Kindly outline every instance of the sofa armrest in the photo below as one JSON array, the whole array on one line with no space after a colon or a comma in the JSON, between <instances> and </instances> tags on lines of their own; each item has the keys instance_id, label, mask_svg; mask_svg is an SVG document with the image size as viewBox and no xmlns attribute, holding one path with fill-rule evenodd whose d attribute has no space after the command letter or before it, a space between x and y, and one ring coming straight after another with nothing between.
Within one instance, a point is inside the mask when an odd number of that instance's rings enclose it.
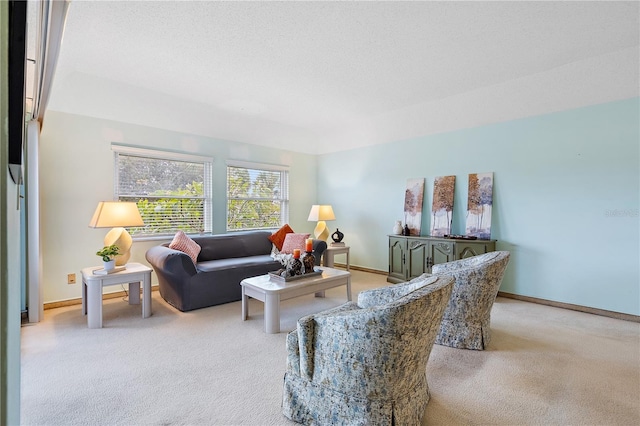
<instances>
[{"instance_id":1,"label":"sofa armrest","mask_svg":"<svg viewBox=\"0 0 640 426\"><path fill-rule=\"evenodd\" d=\"M146 259L157 272L160 271L167 275L179 280L185 278L189 278L197 273L196 267L191 259L186 253L163 246L156 246L149 249L145 254Z\"/></svg>"},{"instance_id":2,"label":"sofa armrest","mask_svg":"<svg viewBox=\"0 0 640 426\"><path fill-rule=\"evenodd\" d=\"M165 246L156 246L149 249L146 253L145 257L156 273L158 279L159 289L162 296L169 304L182 311L184 311L190 304L191 285L189 284L193 277L197 276L197 271L193 262L189 256L183 252L171 249Z\"/></svg>"}]
</instances>

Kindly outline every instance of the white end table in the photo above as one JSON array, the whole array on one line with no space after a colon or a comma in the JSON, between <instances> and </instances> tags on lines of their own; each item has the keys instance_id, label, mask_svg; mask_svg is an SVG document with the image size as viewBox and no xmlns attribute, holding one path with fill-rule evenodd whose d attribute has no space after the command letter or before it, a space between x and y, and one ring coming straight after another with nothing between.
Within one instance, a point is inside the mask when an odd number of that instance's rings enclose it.
<instances>
[{"instance_id":1,"label":"white end table","mask_svg":"<svg viewBox=\"0 0 640 426\"><path fill-rule=\"evenodd\" d=\"M350 247L348 246L334 246L328 245L328 246L323 253L323 266L334 268L334 256L338 254L346 254L346 270L349 271L350 269L349 251Z\"/></svg>"},{"instance_id":2,"label":"white end table","mask_svg":"<svg viewBox=\"0 0 640 426\"><path fill-rule=\"evenodd\" d=\"M142 310L142 317L147 319L151 314L151 275L152 269L139 263L128 263L125 270L105 275L97 275L92 272L103 268L97 267L91 267L82 269L82 311L83 315L87 315L88 321L88 328L102 328L102 290L105 286L129 283L129 305L140 304L140 284L142 281L143 287Z\"/></svg>"}]
</instances>

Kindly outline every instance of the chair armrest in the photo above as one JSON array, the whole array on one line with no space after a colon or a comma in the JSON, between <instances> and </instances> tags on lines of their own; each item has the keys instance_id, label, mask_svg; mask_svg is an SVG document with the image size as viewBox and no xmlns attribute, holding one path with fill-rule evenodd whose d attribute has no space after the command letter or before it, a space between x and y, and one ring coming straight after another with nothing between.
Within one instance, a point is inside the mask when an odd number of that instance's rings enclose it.
<instances>
[{"instance_id":1,"label":"chair armrest","mask_svg":"<svg viewBox=\"0 0 640 426\"><path fill-rule=\"evenodd\" d=\"M438 279L430 274L426 273L417 277L410 281L403 283L391 285L375 289L360 292L358 296L358 306L364 309L376 306L386 305L414 291L418 288L424 285L427 280L434 282Z\"/></svg>"},{"instance_id":2,"label":"chair armrest","mask_svg":"<svg viewBox=\"0 0 640 426\"><path fill-rule=\"evenodd\" d=\"M299 375L308 379L311 379L313 375L314 363L315 326L317 319L331 315L335 315L339 313L351 312L358 309L356 302L347 302L347 303L320 313L307 316L300 318L297 323L297 330L291 333L297 332L296 340L298 344L299 370ZM293 347L288 347L289 351L293 350ZM292 337L291 344L295 343Z\"/></svg>"},{"instance_id":3,"label":"chair armrest","mask_svg":"<svg viewBox=\"0 0 640 426\"><path fill-rule=\"evenodd\" d=\"M355 397L366 397L391 390L385 388L389 381L388 373L389 363L399 362L395 357L403 351L398 350L399 336L392 324L396 321L388 309L371 308L340 312L330 316L321 316L314 319L314 333L315 341L312 349L314 353L313 364L304 366L310 370L303 372L301 367L302 376L322 386L330 386L338 391L348 392Z\"/></svg>"},{"instance_id":4,"label":"chair armrest","mask_svg":"<svg viewBox=\"0 0 640 426\"><path fill-rule=\"evenodd\" d=\"M472 269L485 267L487 263L500 256L502 252L495 251L467 258L439 264L432 265L432 274L445 274L447 273L465 269Z\"/></svg>"},{"instance_id":5,"label":"chair armrest","mask_svg":"<svg viewBox=\"0 0 640 426\"><path fill-rule=\"evenodd\" d=\"M298 339L298 330L294 330L289 332L286 339L286 347L287 353L286 370L294 373L299 376L300 374L300 355Z\"/></svg>"},{"instance_id":6,"label":"chair armrest","mask_svg":"<svg viewBox=\"0 0 640 426\"><path fill-rule=\"evenodd\" d=\"M373 343L370 336L374 335L379 338L389 326L380 319L385 315L385 310L375 309L360 309L355 302L347 302L339 307L298 319L297 330L298 349L300 360L300 376L310 380L314 379L314 372L323 367L319 364L319 359L327 357L331 354L340 352L353 353L364 350L363 345L367 347L367 351L373 350L370 345L385 345L386 339L376 339ZM342 361L354 356L341 356ZM321 352L321 357L316 357L316 351ZM333 362L340 362L336 358Z\"/></svg>"},{"instance_id":7,"label":"chair armrest","mask_svg":"<svg viewBox=\"0 0 640 426\"><path fill-rule=\"evenodd\" d=\"M472 267L472 266L468 259L463 259L459 260L453 261L447 263L435 264L432 267L432 274L444 274Z\"/></svg>"}]
</instances>

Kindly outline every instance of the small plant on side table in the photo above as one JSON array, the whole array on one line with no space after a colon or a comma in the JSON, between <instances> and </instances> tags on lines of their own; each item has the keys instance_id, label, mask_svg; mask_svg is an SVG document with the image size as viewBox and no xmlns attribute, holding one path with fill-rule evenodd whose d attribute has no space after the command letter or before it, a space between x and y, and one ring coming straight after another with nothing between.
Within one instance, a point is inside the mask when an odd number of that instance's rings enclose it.
<instances>
[{"instance_id":1,"label":"small plant on side table","mask_svg":"<svg viewBox=\"0 0 640 426\"><path fill-rule=\"evenodd\" d=\"M119 247L116 245L104 246L101 250L96 252L96 255L100 256L104 263L104 269L108 271L114 269L115 265L115 258L119 253Z\"/></svg>"}]
</instances>

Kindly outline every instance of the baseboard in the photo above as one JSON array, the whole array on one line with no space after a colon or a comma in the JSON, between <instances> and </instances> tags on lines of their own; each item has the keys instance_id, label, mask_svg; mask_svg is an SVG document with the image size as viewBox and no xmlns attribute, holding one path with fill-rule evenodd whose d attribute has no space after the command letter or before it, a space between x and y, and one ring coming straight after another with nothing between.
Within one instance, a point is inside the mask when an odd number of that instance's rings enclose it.
<instances>
[{"instance_id":1,"label":"baseboard","mask_svg":"<svg viewBox=\"0 0 640 426\"><path fill-rule=\"evenodd\" d=\"M45 303L43 307L45 310L77 305L82 303L82 298L74 298L76 299L71 299L60 301ZM118 292L108 293L103 294L103 300L126 297L128 292L123 290ZM152 292L159 290L157 285L152 287Z\"/></svg>"},{"instance_id":2,"label":"baseboard","mask_svg":"<svg viewBox=\"0 0 640 426\"><path fill-rule=\"evenodd\" d=\"M640 316L633 315L600 309L566 303L547 300L538 298L507 293L499 291L497 296L534 303L571 310L608 317L623 320L640 323Z\"/></svg>"},{"instance_id":3,"label":"baseboard","mask_svg":"<svg viewBox=\"0 0 640 426\"><path fill-rule=\"evenodd\" d=\"M77 298L75 299L71 299L60 301L44 303L44 308L45 310L77 305L82 303L82 298ZM383 275L387 275L387 271L382 271L373 269L350 265L350 270L356 270L371 273ZM126 291L120 291L116 292L103 294L103 300L125 297L127 293ZM346 264L336 263L335 262L334 266L339 267L346 268ZM152 285L152 291L158 291L158 286L156 285Z\"/></svg>"},{"instance_id":4,"label":"baseboard","mask_svg":"<svg viewBox=\"0 0 640 426\"><path fill-rule=\"evenodd\" d=\"M389 273L386 271L377 270L363 267L360 266L350 265L350 270L355 270L381 275L385 275L385 276ZM335 268L336 267L340 267L346 269L346 264L338 263L334 263Z\"/></svg>"},{"instance_id":5,"label":"baseboard","mask_svg":"<svg viewBox=\"0 0 640 426\"><path fill-rule=\"evenodd\" d=\"M588 313L611 318L640 323L640 316L622 313L600 309L549 300L503 292L498 292L498 296L539 304L566 309ZM351 265L349 269L383 275L388 275L387 271L378 270ZM346 265L335 263L336 266L346 267Z\"/></svg>"},{"instance_id":6,"label":"baseboard","mask_svg":"<svg viewBox=\"0 0 640 426\"><path fill-rule=\"evenodd\" d=\"M498 296L518 300L555 307L603 316L623 320L640 323L640 316L611 311L549 300L498 291ZM61 307L77 305L82 303L82 298L46 303L44 305L44 310L53 309ZM388 272L354 265L350 265L350 269L365 272L381 275L388 275ZM103 300L125 297L128 293L125 291L103 294ZM334 266L346 268L346 264L335 263ZM152 291L158 291L158 285L152 286Z\"/></svg>"}]
</instances>

